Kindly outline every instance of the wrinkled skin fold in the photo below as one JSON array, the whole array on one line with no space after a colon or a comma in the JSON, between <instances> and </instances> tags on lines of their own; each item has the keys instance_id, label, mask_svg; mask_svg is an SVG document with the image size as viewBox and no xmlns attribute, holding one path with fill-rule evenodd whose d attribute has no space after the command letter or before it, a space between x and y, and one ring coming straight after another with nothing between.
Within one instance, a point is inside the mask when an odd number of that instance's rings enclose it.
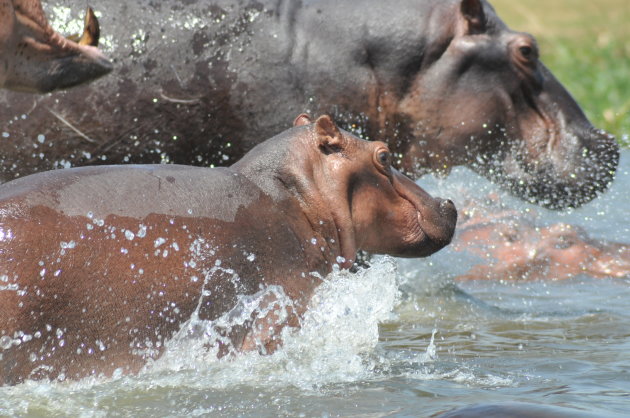
<instances>
[{"instance_id":1,"label":"wrinkled skin fold","mask_svg":"<svg viewBox=\"0 0 630 418\"><path fill-rule=\"evenodd\" d=\"M104 0L98 5L109 12L102 19L117 44L112 56L117 63L116 73L93 86L68 91L54 99L38 98L35 103L5 92L0 94L0 111L14 121L0 126L10 139L0 143L1 173L5 180L41 170L71 165L132 162L139 163L171 162L200 165L224 165L239 158L260 140L291 125L290 116L305 111L331 114L345 127L372 139L386 140L395 154L394 165L416 177L430 171L445 174L454 166L467 165L521 198L554 209L579 207L606 190L613 178L618 162L618 147L614 138L594 128L571 96L538 58L538 48L533 36L507 28L488 3L480 0L367 0L348 2L321 0L305 2L285 1L159 1L139 0L132 3ZM42 134L48 143L43 147L35 141ZM55 0L54 4L74 4L69 0Z\"/></svg>"}]
</instances>

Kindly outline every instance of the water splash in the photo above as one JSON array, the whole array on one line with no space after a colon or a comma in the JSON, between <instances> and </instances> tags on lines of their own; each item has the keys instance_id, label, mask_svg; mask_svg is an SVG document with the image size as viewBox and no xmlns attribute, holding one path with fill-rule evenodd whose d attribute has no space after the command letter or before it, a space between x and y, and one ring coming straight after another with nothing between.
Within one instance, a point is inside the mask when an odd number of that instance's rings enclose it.
<instances>
[{"instance_id":1,"label":"water splash","mask_svg":"<svg viewBox=\"0 0 630 418\"><path fill-rule=\"evenodd\" d=\"M370 360L379 341L379 323L395 319L393 312L399 301L397 262L390 258L381 258L371 268L352 273L345 271L336 271L326 277L314 296L307 312L301 321L301 329L286 328L283 333L283 346L270 356L252 352L229 358L217 359L216 350L208 349L207 344L217 337L215 328L241 324L258 308L266 295L272 294L278 299L290 304L279 287L269 287L254 295L241 298L236 308L217 320L210 322L194 318L185 326L177 337L166 344L166 351L162 357L148 366L137 376L123 376L119 374L109 379L90 377L77 382L28 381L18 386L0 388L0 415L26 414L35 410L44 410L60 414L76 414L98 416L99 404L118 404L112 400L154 391L158 388L172 388L205 391L209 389L231 391L243 386L264 388L269 391L294 387L300 390L316 391L328 385L351 383L379 377L375 362Z\"/></svg>"},{"instance_id":2,"label":"water splash","mask_svg":"<svg viewBox=\"0 0 630 418\"><path fill-rule=\"evenodd\" d=\"M365 360L378 344L378 324L393 317L393 310L398 300L398 276L395 262L390 258L383 258L370 268L353 273L337 270L324 279L323 283L317 290L301 323L300 329L285 328L282 334L283 346L272 355L262 356L257 353L246 353L233 358L217 359L216 348L207 349L218 340L230 345L218 330L241 325L257 311L259 316L267 314L261 304L269 294L285 308L290 309L291 303L280 287L268 287L253 295L242 298L233 310L214 321L204 321L194 318L183 328L181 333L168 344L166 353L158 360L145 369L144 375L152 380L157 379L164 384L172 384L175 379L179 384L206 387L224 388L243 384L281 386L291 385L306 389L311 389L336 382L351 382L364 379L372 373L373 364ZM173 377L168 371L181 372ZM194 373L196 378L190 379L190 373Z\"/></svg>"}]
</instances>

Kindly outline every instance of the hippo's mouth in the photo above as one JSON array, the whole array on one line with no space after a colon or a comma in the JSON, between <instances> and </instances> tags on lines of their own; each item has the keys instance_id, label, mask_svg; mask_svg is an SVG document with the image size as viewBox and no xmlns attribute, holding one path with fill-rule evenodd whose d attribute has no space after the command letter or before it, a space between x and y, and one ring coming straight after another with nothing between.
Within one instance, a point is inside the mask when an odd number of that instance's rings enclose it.
<instances>
[{"instance_id":1,"label":"hippo's mouth","mask_svg":"<svg viewBox=\"0 0 630 418\"><path fill-rule=\"evenodd\" d=\"M418 202L405 196L400 196L404 199L407 200L415 212L414 223L416 224L410 230L407 241L412 244L408 250L400 252L399 256L404 257L426 257L440 250L450 243L454 235L457 216L457 212L454 205L451 200L431 199L434 201L428 203Z\"/></svg>"},{"instance_id":2,"label":"hippo's mouth","mask_svg":"<svg viewBox=\"0 0 630 418\"><path fill-rule=\"evenodd\" d=\"M454 234L457 217L457 211L452 201L432 197L412 180L393 169L393 175L391 179L391 183L396 193L407 205L405 217L406 221L406 231L396 254L391 254L402 257L426 257L438 251L450 243Z\"/></svg>"}]
</instances>

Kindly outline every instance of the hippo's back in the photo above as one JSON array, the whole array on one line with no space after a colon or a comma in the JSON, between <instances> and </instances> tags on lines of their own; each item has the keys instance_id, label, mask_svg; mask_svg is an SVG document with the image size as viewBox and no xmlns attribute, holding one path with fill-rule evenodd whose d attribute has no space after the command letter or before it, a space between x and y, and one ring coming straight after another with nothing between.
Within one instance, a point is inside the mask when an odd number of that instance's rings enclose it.
<instances>
[{"instance_id":1,"label":"hippo's back","mask_svg":"<svg viewBox=\"0 0 630 418\"><path fill-rule=\"evenodd\" d=\"M85 167L44 172L18 179L0 186L0 217L5 218L11 214L19 216L26 214L33 208L41 206L52 209L66 216L86 216L104 219L110 214L141 219L150 214L159 214L188 217L208 217L225 221L232 221L239 207L248 206L259 197L260 193L257 187L242 176L226 168L204 168L174 165L124 165L112 166Z\"/></svg>"}]
</instances>

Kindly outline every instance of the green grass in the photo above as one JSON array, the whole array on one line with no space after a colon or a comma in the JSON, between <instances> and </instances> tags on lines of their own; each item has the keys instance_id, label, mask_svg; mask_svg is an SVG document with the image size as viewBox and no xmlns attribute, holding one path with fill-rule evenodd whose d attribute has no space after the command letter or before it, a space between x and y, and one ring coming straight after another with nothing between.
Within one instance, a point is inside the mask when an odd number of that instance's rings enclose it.
<instances>
[{"instance_id":1,"label":"green grass","mask_svg":"<svg viewBox=\"0 0 630 418\"><path fill-rule=\"evenodd\" d=\"M499 15L512 29L532 33L539 42L543 62L565 86L580 104L589 118L596 127L604 129L615 135L624 146L630 147L630 52L630 0L490 0Z\"/></svg>"}]
</instances>

